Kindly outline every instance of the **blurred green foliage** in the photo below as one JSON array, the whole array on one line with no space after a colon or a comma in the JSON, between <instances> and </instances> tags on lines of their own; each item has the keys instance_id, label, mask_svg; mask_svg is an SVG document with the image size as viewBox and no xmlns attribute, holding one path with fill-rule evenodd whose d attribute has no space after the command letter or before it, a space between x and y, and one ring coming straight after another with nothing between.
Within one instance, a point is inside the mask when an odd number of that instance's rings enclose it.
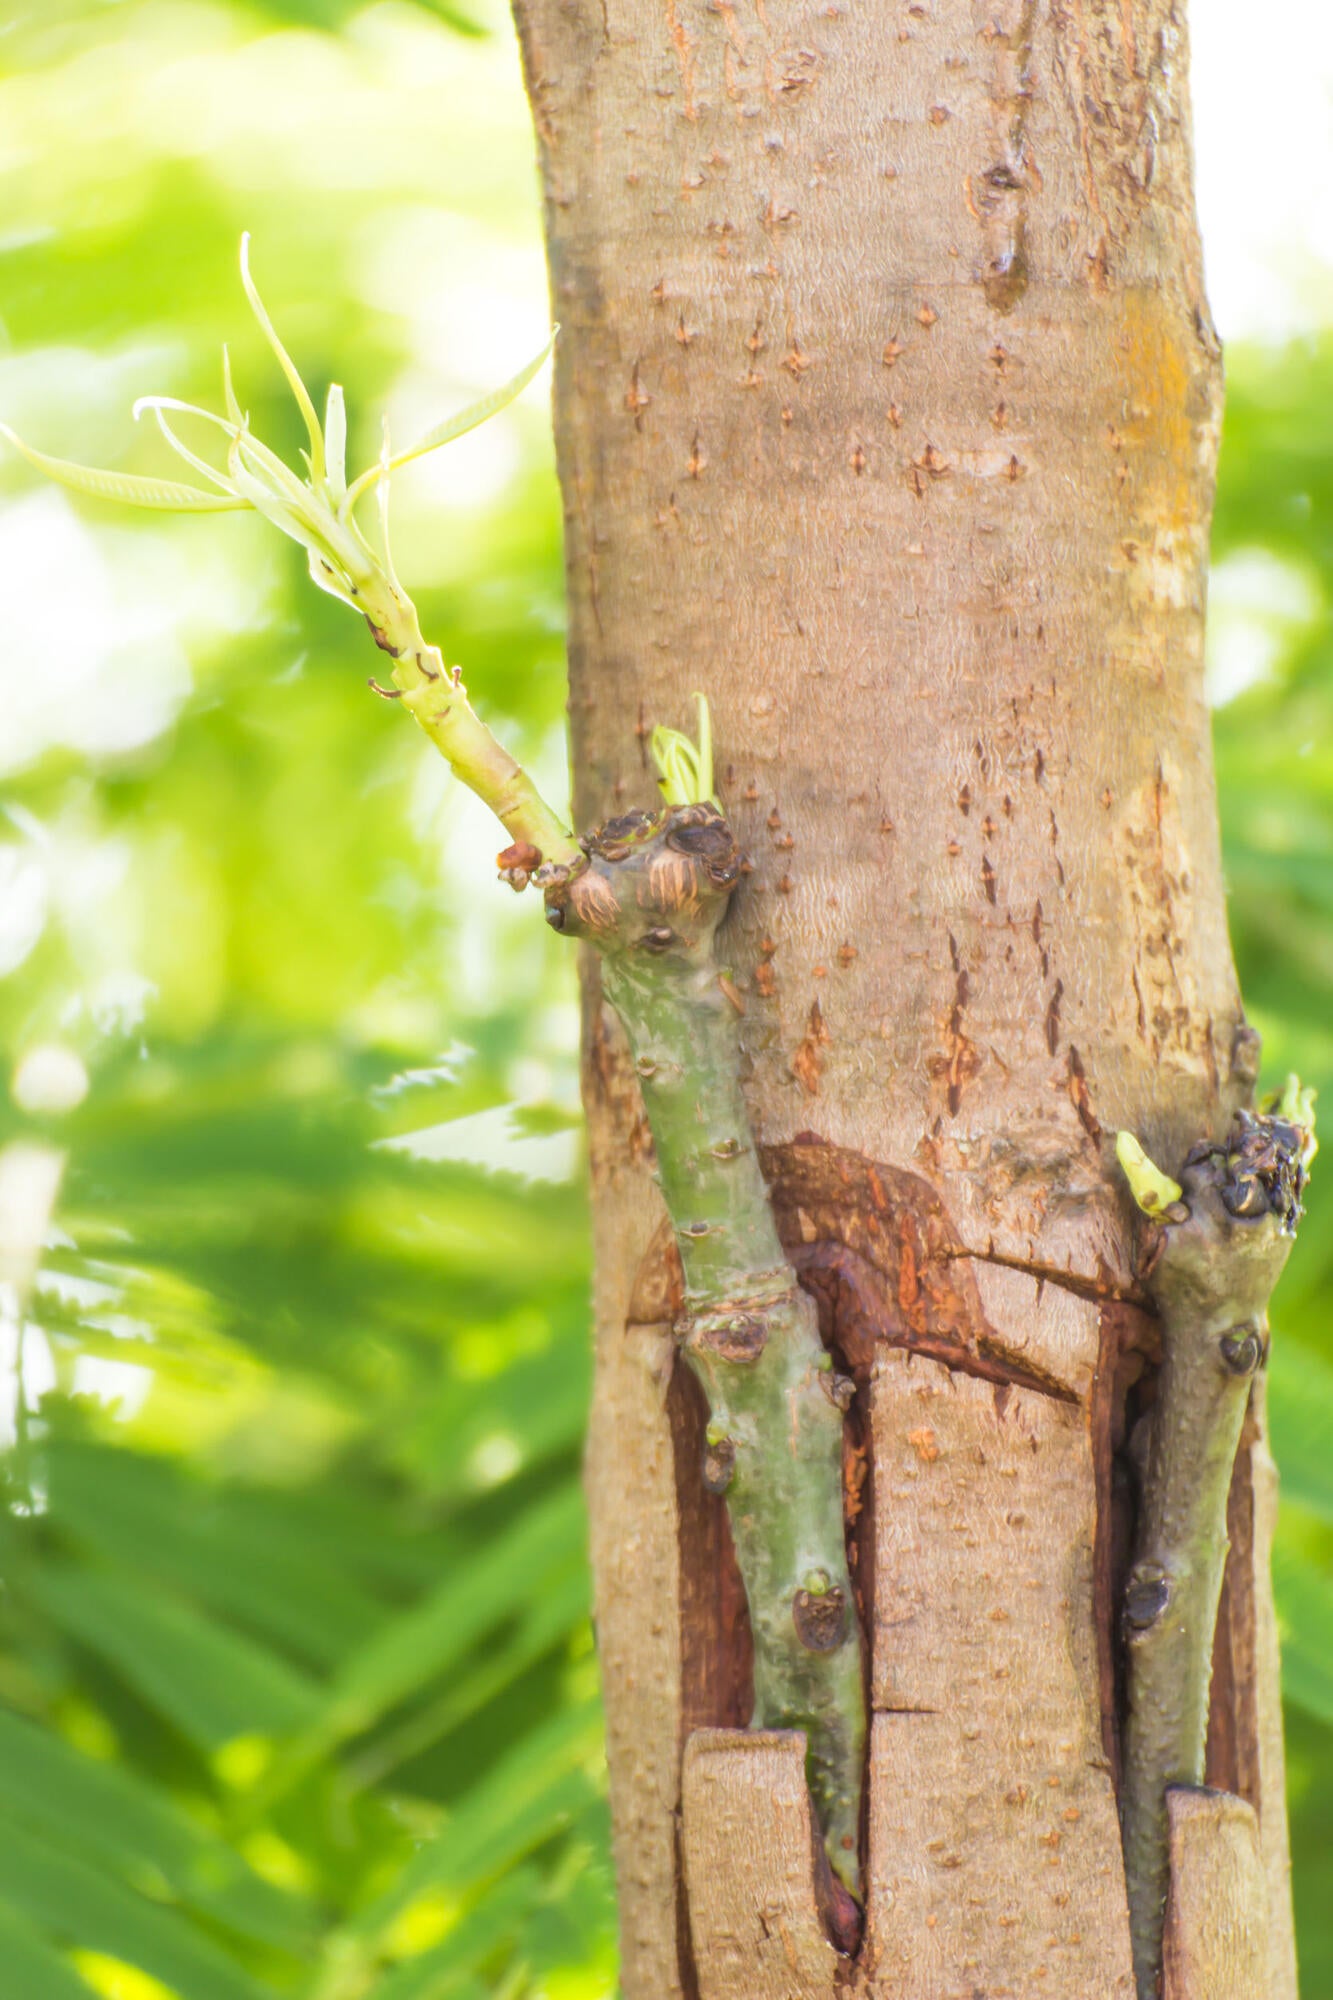
<instances>
[{"instance_id":1,"label":"blurred green foliage","mask_svg":"<svg viewBox=\"0 0 1333 2000\"><path fill-rule=\"evenodd\" d=\"M488 866L504 835L460 795L417 732L365 690L376 657L356 619L309 588L301 557L248 519L142 521L44 492L5 466L0 951L7 1139L42 1139L66 1156L51 1239L20 1335L6 1314L9 1451L0 1615L0 1990L22 2000L61 1996L438 2000L528 1992L591 2000L614 1986L612 1900L578 1460L588 1389L586 1214L578 1177L572 962ZM5 40L0 405L52 450L148 469L166 461L127 421L131 397L159 387L217 405L217 345L226 337L257 428L294 447L294 413L246 310L235 268L240 229L313 378L347 385L355 460L377 455L382 406L403 442L536 351L547 327L530 131L509 35L465 39L425 9L148 3L36 11ZM524 405L399 483L395 545L405 577L486 710L561 797L563 682L558 513L542 383ZM86 1066L92 1086L77 1109L45 1114L53 1046Z\"/></svg>"},{"instance_id":2,"label":"blurred green foliage","mask_svg":"<svg viewBox=\"0 0 1333 2000\"><path fill-rule=\"evenodd\" d=\"M26 1306L2 1300L6 1506L0 1557L0 1985L24 2000L227 2000L296 1993L308 2000L592 2000L613 1990L613 1909L577 1461L588 1384L585 1219L578 1177L571 961L488 874L497 837L403 722L365 693L366 637L254 520L130 522L41 489L12 459L0 468L0 1034L6 1054L0 1176L16 1142L45 1145L63 1172L53 1211L19 1216L42 1260ZM531 142L509 31L481 9L288 0L61 0L9 22L0 87L0 414L46 450L147 471L167 464L125 421L132 396L159 389L215 402L214 357L225 335L259 430L295 446L294 420L239 295L234 245L251 228L259 277L312 381L347 385L357 459L377 451L380 407L403 438L509 373L539 344L546 320ZM1295 1066L1333 1096L1333 345L1234 358L1217 529L1218 751L1237 952L1274 1077ZM541 389L483 433L399 482L395 548L428 627L466 667L475 699L560 797L562 678L558 510ZM1327 1894L1333 1735L1333 1344L1322 1318L1333 1239L1317 1195L1281 1295L1271 1394L1286 1496L1277 1574L1286 1634L1299 1918L1308 1993L1333 1990L1333 1903Z\"/></svg>"},{"instance_id":3,"label":"blurred green foliage","mask_svg":"<svg viewBox=\"0 0 1333 2000\"><path fill-rule=\"evenodd\" d=\"M1321 1090L1325 1118L1333 1104L1333 337L1272 351L1244 351L1231 356L1214 540L1212 664L1219 697L1215 736L1232 934L1248 1012L1265 1036L1265 1072L1276 1080L1292 1068ZM1328 1310L1333 1283L1333 1210L1322 1184L1328 1153L1314 1166L1313 1202L1276 1299L1270 1389L1273 1445L1284 1484L1274 1579L1282 1625L1294 1870L1303 1991L1310 1996L1333 1993L1333 1807L1333 1331Z\"/></svg>"}]
</instances>

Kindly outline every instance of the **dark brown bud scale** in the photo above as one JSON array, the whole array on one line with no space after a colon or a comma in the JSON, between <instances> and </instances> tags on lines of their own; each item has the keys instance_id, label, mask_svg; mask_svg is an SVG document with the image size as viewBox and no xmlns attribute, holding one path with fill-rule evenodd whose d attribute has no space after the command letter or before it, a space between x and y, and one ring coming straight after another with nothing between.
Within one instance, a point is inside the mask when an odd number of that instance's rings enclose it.
<instances>
[{"instance_id":1,"label":"dark brown bud scale","mask_svg":"<svg viewBox=\"0 0 1333 2000\"><path fill-rule=\"evenodd\" d=\"M1169 1602L1170 1590L1166 1577L1158 1573L1144 1571L1132 1579L1125 1593L1125 1622L1132 1631L1145 1631L1154 1624Z\"/></svg>"},{"instance_id":2,"label":"dark brown bud scale","mask_svg":"<svg viewBox=\"0 0 1333 2000\"><path fill-rule=\"evenodd\" d=\"M733 841L725 821L719 819L698 824L673 825L666 835L667 845L675 850L714 864L729 863L735 852Z\"/></svg>"},{"instance_id":3,"label":"dark brown bud scale","mask_svg":"<svg viewBox=\"0 0 1333 2000\"><path fill-rule=\"evenodd\" d=\"M833 1587L817 1592L806 1588L798 1589L793 1597L792 1614L798 1638L806 1650L813 1652L832 1652L842 1643L845 1627L845 1597L841 1588Z\"/></svg>"},{"instance_id":4,"label":"dark brown bud scale","mask_svg":"<svg viewBox=\"0 0 1333 2000\"><path fill-rule=\"evenodd\" d=\"M1237 1376L1252 1375L1263 1361L1263 1344L1259 1331L1251 1326L1239 1326L1220 1336L1219 1349L1222 1361L1228 1372Z\"/></svg>"},{"instance_id":5,"label":"dark brown bud scale","mask_svg":"<svg viewBox=\"0 0 1333 2000\"><path fill-rule=\"evenodd\" d=\"M1191 1149L1181 1170L1186 1192L1212 1181L1227 1212L1240 1221L1254 1221L1272 1213L1287 1234L1293 1234L1302 1213L1301 1201L1307 1177L1304 1153L1309 1135L1293 1122L1275 1113L1260 1114L1239 1111L1224 1144L1204 1140Z\"/></svg>"},{"instance_id":6,"label":"dark brown bud scale","mask_svg":"<svg viewBox=\"0 0 1333 2000\"><path fill-rule=\"evenodd\" d=\"M689 1323L685 1335L687 1341L720 1359L740 1364L756 1361L763 1352L768 1340L768 1325L763 1318L749 1314L738 1313L730 1315L710 1316L700 1315Z\"/></svg>"},{"instance_id":7,"label":"dark brown bud scale","mask_svg":"<svg viewBox=\"0 0 1333 2000\"><path fill-rule=\"evenodd\" d=\"M706 1440L702 1463L702 1479L706 1490L716 1496L726 1491L733 1477L736 1453L735 1441L727 1435L715 1440Z\"/></svg>"},{"instance_id":8,"label":"dark brown bud scale","mask_svg":"<svg viewBox=\"0 0 1333 2000\"><path fill-rule=\"evenodd\" d=\"M856 1385L853 1378L836 1372L829 1372L822 1377L822 1383L829 1400L841 1411L845 1414L850 1410L854 1401Z\"/></svg>"}]
</instances>

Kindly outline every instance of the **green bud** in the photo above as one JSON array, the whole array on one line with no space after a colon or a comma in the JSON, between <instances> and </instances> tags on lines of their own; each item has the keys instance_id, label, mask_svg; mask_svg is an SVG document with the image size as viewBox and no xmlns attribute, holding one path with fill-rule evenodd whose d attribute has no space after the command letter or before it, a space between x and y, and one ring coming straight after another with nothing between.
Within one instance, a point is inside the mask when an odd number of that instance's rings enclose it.
<instances>
[{"instance_id":1,"label":"green bud","mask_svg":"<svg viewBox=\"0 0 1333 2000\"><path fill-rule=\"evenodd\" d=\"M706 698L700 693L695 694L699 712L699 739L697 744L680 732L660 724L654 727L650 741L651 752L660 772L659 787L667 805L682 805L709 802L715 804L710 710Z\"/></svg>"},{"instance_id":2,"label":"green bud","mask_svg":"<svg viewBox=\"0 0 1333 2000\"><path fill-rule=\"evenodd\" d=\"M1143 1213L1154 1219L1160 1218L1167 1209L1182 1199L1183 1191L1179 1184L1161 1171L1149 1157L1133 1134L1121 1129L1116 1138L1116 1154L1136 1203Z\"/></svg>"}]
</instances>

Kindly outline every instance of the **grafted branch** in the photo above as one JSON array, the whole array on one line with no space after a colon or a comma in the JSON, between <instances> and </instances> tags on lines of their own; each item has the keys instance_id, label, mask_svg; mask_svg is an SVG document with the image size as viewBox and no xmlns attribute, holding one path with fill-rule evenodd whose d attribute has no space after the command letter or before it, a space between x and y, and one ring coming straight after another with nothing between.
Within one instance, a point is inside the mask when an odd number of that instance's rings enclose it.
<instances>
[{"instance_id":1,"label":"grafted branch","mask_svg":"<svg viewBox=\"0 0 1333 2000\"><path fill-rule=\"evenodd\" d=\"M1168 1788L1203 1783L1213 1644L1227 1548L1227 1498L1252 1381L1268 1355L1267 1304L1291 1248L1312 1140L1308 1125L1286 1116L1239 1114L1226 1143L1202 1142L1189 1152L1177 1183L1170 1181L1122 1134L1120 1154L1136 1198L1158 1225L1148 1247L1147 1283L1162 1323L1162 1368L1148 1436L1135 1555L1126 1588L1123 1617L1129 1699L1121 1808L1136 1980L1140 2000L1157 2000L1169 1871Z\"/></svg>"},{"instance_id":2,"label":"grafted branch","mask_svg":"<svg viewBox=\"0 0 1333 2000\"><path fill-rule=\"evenodd\" d=\"M625 1026L652 1130L659 1178L685 1270L686 1305L677 1329L683 1355L705 1389L710 1413L702 1476L713 1492L725 1492L755 1640L755 1727L805 1731L810 1783L831 1864L844 1885L858 1893L857 1841L865 1727L860 1638L846 1561L842 1498L842 1431L853 1385L837 1375L820 1339L816 1312L781 1249L741 1090L736 1004L714 956L714 936L741 869L728 823L712 804L689 804L610 820L585 840L580 861L538 871L554 928L590 941L600 954L604 992Z\"/></svg>"}]
</instances>

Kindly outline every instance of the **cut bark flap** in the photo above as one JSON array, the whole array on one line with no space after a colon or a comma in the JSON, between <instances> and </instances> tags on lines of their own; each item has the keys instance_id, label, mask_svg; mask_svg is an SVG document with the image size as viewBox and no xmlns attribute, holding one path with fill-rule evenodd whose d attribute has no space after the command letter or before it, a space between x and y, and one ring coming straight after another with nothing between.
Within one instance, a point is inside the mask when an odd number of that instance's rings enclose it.
<instances>
[{"instance_id":1,"label":"cut bark flap","mask_svg":"<svg viewBox=\"0 0 1333 2000\"><path fill-rule=\"evenodd\" d=\"M631 1337L605 1342L599 1357L605 1390L592 1413L587 1446L587 1479L633 1489L645 1504L643 1513L605 1512L592 1520L592 1553L598 1579L597 1618L600 1655L608 1675L606 1708L616 1866L639 1884L645 1900L654 1895L674 1905L676 1860L674 1830L682 1685L680 1538L675 1500L673 1452L665 1373L672 1352L669 1327L637 1327ZM620 1927L621 1962L630 1990L675 2000L682 1994L674 1932L664 1937L660 1929L630 1920ZM627 1238L644 1225L641 1214L626 1198L619 1219ZM650 1618L643 1617L641 1591L651 1606Z\"/></svg>"},{"instance_id":2,"label":"cut bark flap","mask_svg":"<svg viewBox=\"0 0 1333 2000\"><path fill-rule=\"evenodd\" d=\"M1269 2000L1267 1891L1257 1818L1252 1806L1232 1794L1182 1787L1168 1791L1170 1878L1164 1939L1162 2000Z\"/></svg>"},{"instance_id":3,"label":"cut bark flap","mask_svg":"<svg viewBox=\"0 0 1333 2000\"><path fill-rule=\"evenodd\" d=\"M799 1732L745 1732L696 1730L686 1745L682 1778L683 1853L692 1940L700 2000L754 2000L759 1994L779 2000L833 2000L839 1967L847 1966L825 1936L816 1895L815 1839L805 1775L805 1739Z\"/></svg>"},{"instance_id":4,"label":"cut bark flap","mask_svg":"<svg viewBox=\"0 0 1333 2000\"><path fill-rule=\"evenodd\" d=\"M1102 1752L1092 1610L1093 1479L1086 1425L1077 1407L1017 1389L1000 1402L991 1386L898 1351L881 1354L874 1376L876 1550L868 1945L876 1992L897 2000L970 2000L974 1990L1032 2000L1128 2000L1133 1990L1115 1803ZM1027 1858L1021 1873L1006 1868L1003 1856L1017 1848Z\"/></svg>"}]
</instances>

